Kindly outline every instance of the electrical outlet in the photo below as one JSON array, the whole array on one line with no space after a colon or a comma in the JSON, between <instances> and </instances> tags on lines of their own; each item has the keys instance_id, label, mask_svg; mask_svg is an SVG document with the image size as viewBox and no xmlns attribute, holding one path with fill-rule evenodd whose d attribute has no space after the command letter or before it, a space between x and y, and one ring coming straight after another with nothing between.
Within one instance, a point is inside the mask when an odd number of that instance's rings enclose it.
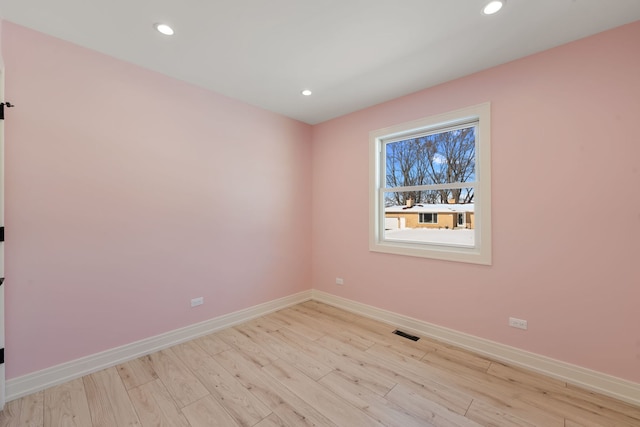
<instances>
[{"instance_id":1,"label":"electrical outlet","mask_svg":"<svg viewBox=\"0 0 640 427\"><path fill-rule=\"evenodd\" d=\"M203 304L204 302L204 298L202 297L197 297L199 298L195 298L191 299L191 307L195 307Z\"/></svg>"},{"instance_id":2,"label":"electrical outlet","mask_svg":"<svg viewBox=\"0 0 640 427\"><path fill-rule=\"evenodd\" d=\"M510 317L508 322L509 326L520 329L527 330L528 328L528 323L526 320Z\"/></svg>"},{"instance_id":3,"label":"electrical outlet","mask_svg":"<svg viewBox=\"0 0 640 427\"><path fill-rule=\"evenodd\" d=\"M344 280L345 279L337 277L339 278L336 278L336 284L339 285L344 285Z\"/></svg>"}]
</instances>

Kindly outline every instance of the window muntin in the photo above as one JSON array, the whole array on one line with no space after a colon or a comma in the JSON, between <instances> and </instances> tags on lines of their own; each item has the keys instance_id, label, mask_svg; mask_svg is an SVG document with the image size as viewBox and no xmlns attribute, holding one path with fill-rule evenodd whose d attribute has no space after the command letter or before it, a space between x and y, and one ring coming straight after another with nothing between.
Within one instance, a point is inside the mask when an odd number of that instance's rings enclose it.
<instances>
[{"instance_id":1,"label":"window muntin","mask_svg":"<svg viewBox=\"0 0 640 427\"><path fill-rule=\"evenodd\" d=\"M490 205L490 106L489 103L372 132L370 136L371 201L370 205L370 249L374 251L487 264L491 264Z\"/></svg>"}]
</instances>

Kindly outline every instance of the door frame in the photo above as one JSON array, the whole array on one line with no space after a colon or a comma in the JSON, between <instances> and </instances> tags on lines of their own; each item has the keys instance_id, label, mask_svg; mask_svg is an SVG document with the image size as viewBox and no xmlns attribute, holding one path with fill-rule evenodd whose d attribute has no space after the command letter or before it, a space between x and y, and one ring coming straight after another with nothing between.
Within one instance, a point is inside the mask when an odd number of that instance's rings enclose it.
<instances>
[{"instance_id":1,"label":"door frame","mask_svg":"<svg viewBox=\"0 0 640 427\"><path fill-rule=\"evenodd\" d=\"M0 411L4 408L6 396L5 383L5 372L4 351L5 347L4 304L4 280L5 276L4 261L4 223L5 219L4 212L4 129L4 120L0 120L0 226L2 229L0 243ZM5 71L0 51L0 102L5 102L4 95Z\"/></svg>"}]
</instances>

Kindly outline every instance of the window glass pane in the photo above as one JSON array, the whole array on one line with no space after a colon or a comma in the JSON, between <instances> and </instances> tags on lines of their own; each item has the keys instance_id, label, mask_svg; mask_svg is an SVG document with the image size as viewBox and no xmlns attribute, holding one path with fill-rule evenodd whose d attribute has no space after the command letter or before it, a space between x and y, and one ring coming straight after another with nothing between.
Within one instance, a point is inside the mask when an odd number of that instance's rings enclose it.
<instances>
[{"instance_id":1,"label":"window glass pane","mask_svg":"<svg viewBox=\"0 0 640 427\"><path fill-rule=\"evenodd\" d=\"M426 224L437 224L438 222L437 213L419 213L419 223Z\"/></svg>"},{"instance_id":2,"label":"window glass pane","mask_svg":"<svg viewBox=\"0 0 640 427\"><path fill-rule=\"evenodd\" d=\"M473 199L473 188L436 190L417 192L389 192L384 194L386 202L384 213L385 220L384 229L384 240L391 241L397 241L420 244L429 244L474 247L475 243L475 215Z\"/></svg>"},{"instance_id":3,"label":"window glass pane","mask_svg":"<svg viewBox=\"0 0 640 427\"><path fill-rule=\"evenodd\" d=\"M475 161L476 125L471 126L385 143L385 184L387 188L437 184L475 182Z\"/></svg>"}]
</instances>

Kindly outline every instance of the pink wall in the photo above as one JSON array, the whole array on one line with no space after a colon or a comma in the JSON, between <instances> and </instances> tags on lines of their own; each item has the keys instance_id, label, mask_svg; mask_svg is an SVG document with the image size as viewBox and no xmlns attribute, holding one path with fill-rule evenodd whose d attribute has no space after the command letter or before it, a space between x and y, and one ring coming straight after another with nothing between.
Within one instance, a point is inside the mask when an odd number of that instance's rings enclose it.
<instances>
[{"instance_id":1,"label":"pink wall","mask_svg":"<svg viewBox=\"0 0 640 427\"><path fill-rule=\"evenodd\" d=\"M6 340L7 378L12 378L244 308L309 289L311 260L310 209L310 126L262 110L6 22L2 26L3 53L6 69L6 98L16 105L6 122ZM191 310L190 298L203 296L206 304Z\"/></svg>"},{"instance_id":2,"label":"pink wall","mask_svg":"<svg viewBox=\"0 0 640 427\"><path fill-rule=\"evenodd\" d=\"M640 383L640 272L638 268L640 236L640 135L637 124L640 118L640 56L638 52L640 22L635 23L321 124L313 127L313 287L333 294ZM493 265L488 267L368 252L368 131L484 102L492 101ZM507 327L508 316L529 320L528 332ZM335 277L344 277L345 286L335 286Z\"/></svg>"}]
</instances>

